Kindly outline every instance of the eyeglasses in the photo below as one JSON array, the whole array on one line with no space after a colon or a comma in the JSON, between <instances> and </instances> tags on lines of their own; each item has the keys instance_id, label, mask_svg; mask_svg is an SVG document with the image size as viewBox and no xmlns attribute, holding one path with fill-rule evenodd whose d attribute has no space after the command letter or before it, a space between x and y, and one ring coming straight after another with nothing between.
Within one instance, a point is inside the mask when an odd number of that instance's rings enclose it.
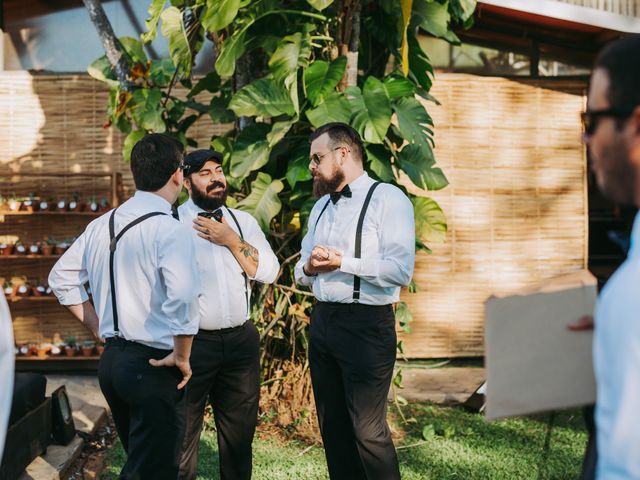
<instances>
[{"instance_id":1,"label":"eyeglasses","mask_svg":"<svg viewBox=\"0 0 640 480\"><path fill-rule=\"evenodd\" d=\"M183 173L184 171L187 166L184 162L185 161L183 161L178 164L177 169L183 170Z\"/></svg>"},{"instance_id":2,"label":"eyeglasses","mask_svg":"<svg viewBox=\"0 0 640 480\"><path fill-rule=\"evenodd\" d=\"M341 146L335 148L324 154L320 155L316 153L311 155L310 158L310 163L317 167L321 164L321 159L334 151L338 150L345 147ZM349 151L348 148L347 151Z\"/></svg>"},{"instance_id":3,"label":"eyeglasses","mask_svg":"<svg viewBox=\"0 0 640 480\"><path fill-rule=\"evenodd\" d=\"M594 134L597 128L599 119L605 117L612 117L622 119L629 117L635 109L635 107L627 109L619 109L613 108L597 110L587 111L581 113L581 120L585 135L590 136Z\"/></svg>"}]
</instances>

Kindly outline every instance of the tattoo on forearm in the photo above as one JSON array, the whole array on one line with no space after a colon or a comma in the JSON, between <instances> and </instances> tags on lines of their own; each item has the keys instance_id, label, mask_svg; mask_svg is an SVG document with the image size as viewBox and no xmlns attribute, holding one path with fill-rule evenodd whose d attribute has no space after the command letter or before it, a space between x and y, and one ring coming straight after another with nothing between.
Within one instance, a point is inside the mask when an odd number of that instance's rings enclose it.
<instances>
[{"instance_id":1,"label":"tattoo on forearm","mask_svg":"<svg viewBox=\"0 0 640 480\"><path fill-rule=\"evenodd\" d=\"M243 240L241 240L240 246L240 250L242 254L246 257L249 257L257 263L259 259L258 250L254 247Z\"/></svg>"}]
</instances>

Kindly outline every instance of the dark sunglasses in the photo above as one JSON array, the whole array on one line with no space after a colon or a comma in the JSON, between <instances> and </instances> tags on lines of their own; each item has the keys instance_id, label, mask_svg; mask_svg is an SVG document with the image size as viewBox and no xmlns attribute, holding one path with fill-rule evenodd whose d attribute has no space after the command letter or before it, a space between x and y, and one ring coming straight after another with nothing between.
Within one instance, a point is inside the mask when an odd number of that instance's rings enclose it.
<instances>
[{"instance_id":1,"label":"dark sunglasses","mask_svg":"<svg viewBox=\"0 0 640 480\"><path fill-rule=\"evenodd\" d=\"M335 148L324 154L320 155L316 153L311 155L310 158L310 163L317 167L321 164L321 159L329 154L334 151L335 151L345 147L341 146ZM349 151L348 148L347 151Z\"/></svg>"},{"instance_id":2,"label":"dark sunglasses","mask_svg":"<svg viewBox=\"0 0 640 480\"><path fill-rule=\"evenodd\" d=\"M599 119L606 117L610 117L622 119L629 117L635 109L635 107L628 109L619 109L613 108L598 110L586 111L581 113L581 120L585 135L590 136L594 134L597 128Z\"/></svg>"}]
</instances>

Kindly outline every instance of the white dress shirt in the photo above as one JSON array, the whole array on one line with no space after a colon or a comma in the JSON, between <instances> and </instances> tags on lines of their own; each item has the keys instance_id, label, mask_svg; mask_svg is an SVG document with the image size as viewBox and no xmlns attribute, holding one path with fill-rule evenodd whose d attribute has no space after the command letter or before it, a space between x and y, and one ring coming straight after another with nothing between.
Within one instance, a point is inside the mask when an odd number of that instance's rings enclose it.
<instances>
[{"instance_id":1,"label":"white dress shirt","mask_svg":"<svg viewBox=\"0 0 640 480\"><path fill-rule=\"evenodd\" d=\"M595 314L594 363L597 385L596 420L597 444L597 479L604 480L640 479L640 212L636 217L632 233L631 246L627 259L609 280L599 298Z\"/></svg>"},{"instance_id":2,"label":"white dress shirt","mask_svg":"<svg viewBox=\"0 0 640 480\"><path fill-rule=\"evenodd\" d=\"M199 271L202 281L202 294L199 299L200 328L206 330L215 330L240 326L249 318L250 311L245 288L245 280L241 266L227 247L218 245L198 236L193 226L193 220L202 209L197 206L190 199L178 208L179 220L189 228L194 239ZM279 270L279 263L258 223L251 215L244 211L233 209L233 213L241 228L244 240L258 250L259 258L256 274L248 279L263 283L274 283ZM224 217L229 227L239 234L238 228L227 207L222 207Z\"/></svg>"},{"instance_id":3,"label":"white dress shirt","mask_svg":"<svg viewBox=\"0 0 640 480\"><path fill-rule=\"evenodd\" d=\"M0 461L2 460L4 447L12 403L13 392L14 370L15 355L13 335L12 321L9 309L4 295L0 295Z\"/></svg>"},{"instance_id":4,"label":"white dress shirt","mask_svg":"<svg viewBox=\"0 0 640 480\"><path fill-rule=\"evenodd\" d=\"M115 214L115 232L116 236L130 222L148 213L157 211L167 213L147 219L127 231L118 241L114 263L119 330L121 337L157 348L173 349L173 335L194 335L197 331L197 297L200 292L200 283L191 231L171 216L171 204L154 193L137 191L134 196L119 207ZM112 212L108 212L89 224L84 232L55 264L49 276L49 285L62 305L81 304L89 298L83 285L88 281L93 295L93 302L100 320L99 327L100 336L106 338L114 336L109 269L110 250L109 219Z\"/></svg>"},{"instance_id":5,"label":"white dress shirt","mask_svg":"<svg viewBox=\"0 0 640 480\"><path fill-rule=\"evenodd\" d=\"M296 281L302 285L312 285L314 295L319 301L329 302L352 303L354 275L361 277L361 290L359 303L371 305L385 305L399 301L400 287L408 285L412 277L415 257L415 230L413 206L401 190L390 184L380 184L373 193L363 225L361 259L354 258L356 230L359 217L366 195L374 181L365 173L349 184L352 194L351 198L341 197L335 205L330 201L318 222L318 218L330 195L323 196L314 206L310 214L307 232L302 242L301 257L295 268ZM340 269L329 272L320 273L316 276L307 276L302 270L315 245L334 247L343 253Z\"/></svg>"}]
</instances>

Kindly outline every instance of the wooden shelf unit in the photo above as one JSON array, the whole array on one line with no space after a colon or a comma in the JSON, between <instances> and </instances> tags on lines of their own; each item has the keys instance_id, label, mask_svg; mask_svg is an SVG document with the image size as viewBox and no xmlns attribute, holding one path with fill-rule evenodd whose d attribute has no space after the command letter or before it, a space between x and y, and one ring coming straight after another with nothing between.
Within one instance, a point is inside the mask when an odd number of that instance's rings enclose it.
<instances>
[{"instance_id":1,"label":"wooden shelf unit","mask_svg":"<svg viewBox=\"0 0 640 480\"><path fill-rule=\"evenodd\" d=\"M92 199L106 199L112 208L118 206L122 199L122 174L109 172L81 173L68 173L60 172L41 174L0 174L0 195L6 199L14 198L28 198L31 192L39 192L40 200L53 201L61 198L70 199L74 193L78 193L82 202ZM64 340L73 335L79 344L86 340L93 340L93 335L62 306L54 295L32 296L11 296L6 297L12 315L15 341L18 346L51 342L56 333ZM27 245L43 241L49 237L61 240L69 240L81 234L88 223L106 212L81 211L11 211L6 209L0 210L0 238L18 238ZM14 252L10 255L0 255L0 277L9 280L14 277L26 277L31 286L45 282L54 263L61 255L19 254ZM16 370L56 371L61 370L96 370L99 356L83 357L49 356L45 359L34 356L17 355L16 360Z\"/></svg>"}]
</instances>

